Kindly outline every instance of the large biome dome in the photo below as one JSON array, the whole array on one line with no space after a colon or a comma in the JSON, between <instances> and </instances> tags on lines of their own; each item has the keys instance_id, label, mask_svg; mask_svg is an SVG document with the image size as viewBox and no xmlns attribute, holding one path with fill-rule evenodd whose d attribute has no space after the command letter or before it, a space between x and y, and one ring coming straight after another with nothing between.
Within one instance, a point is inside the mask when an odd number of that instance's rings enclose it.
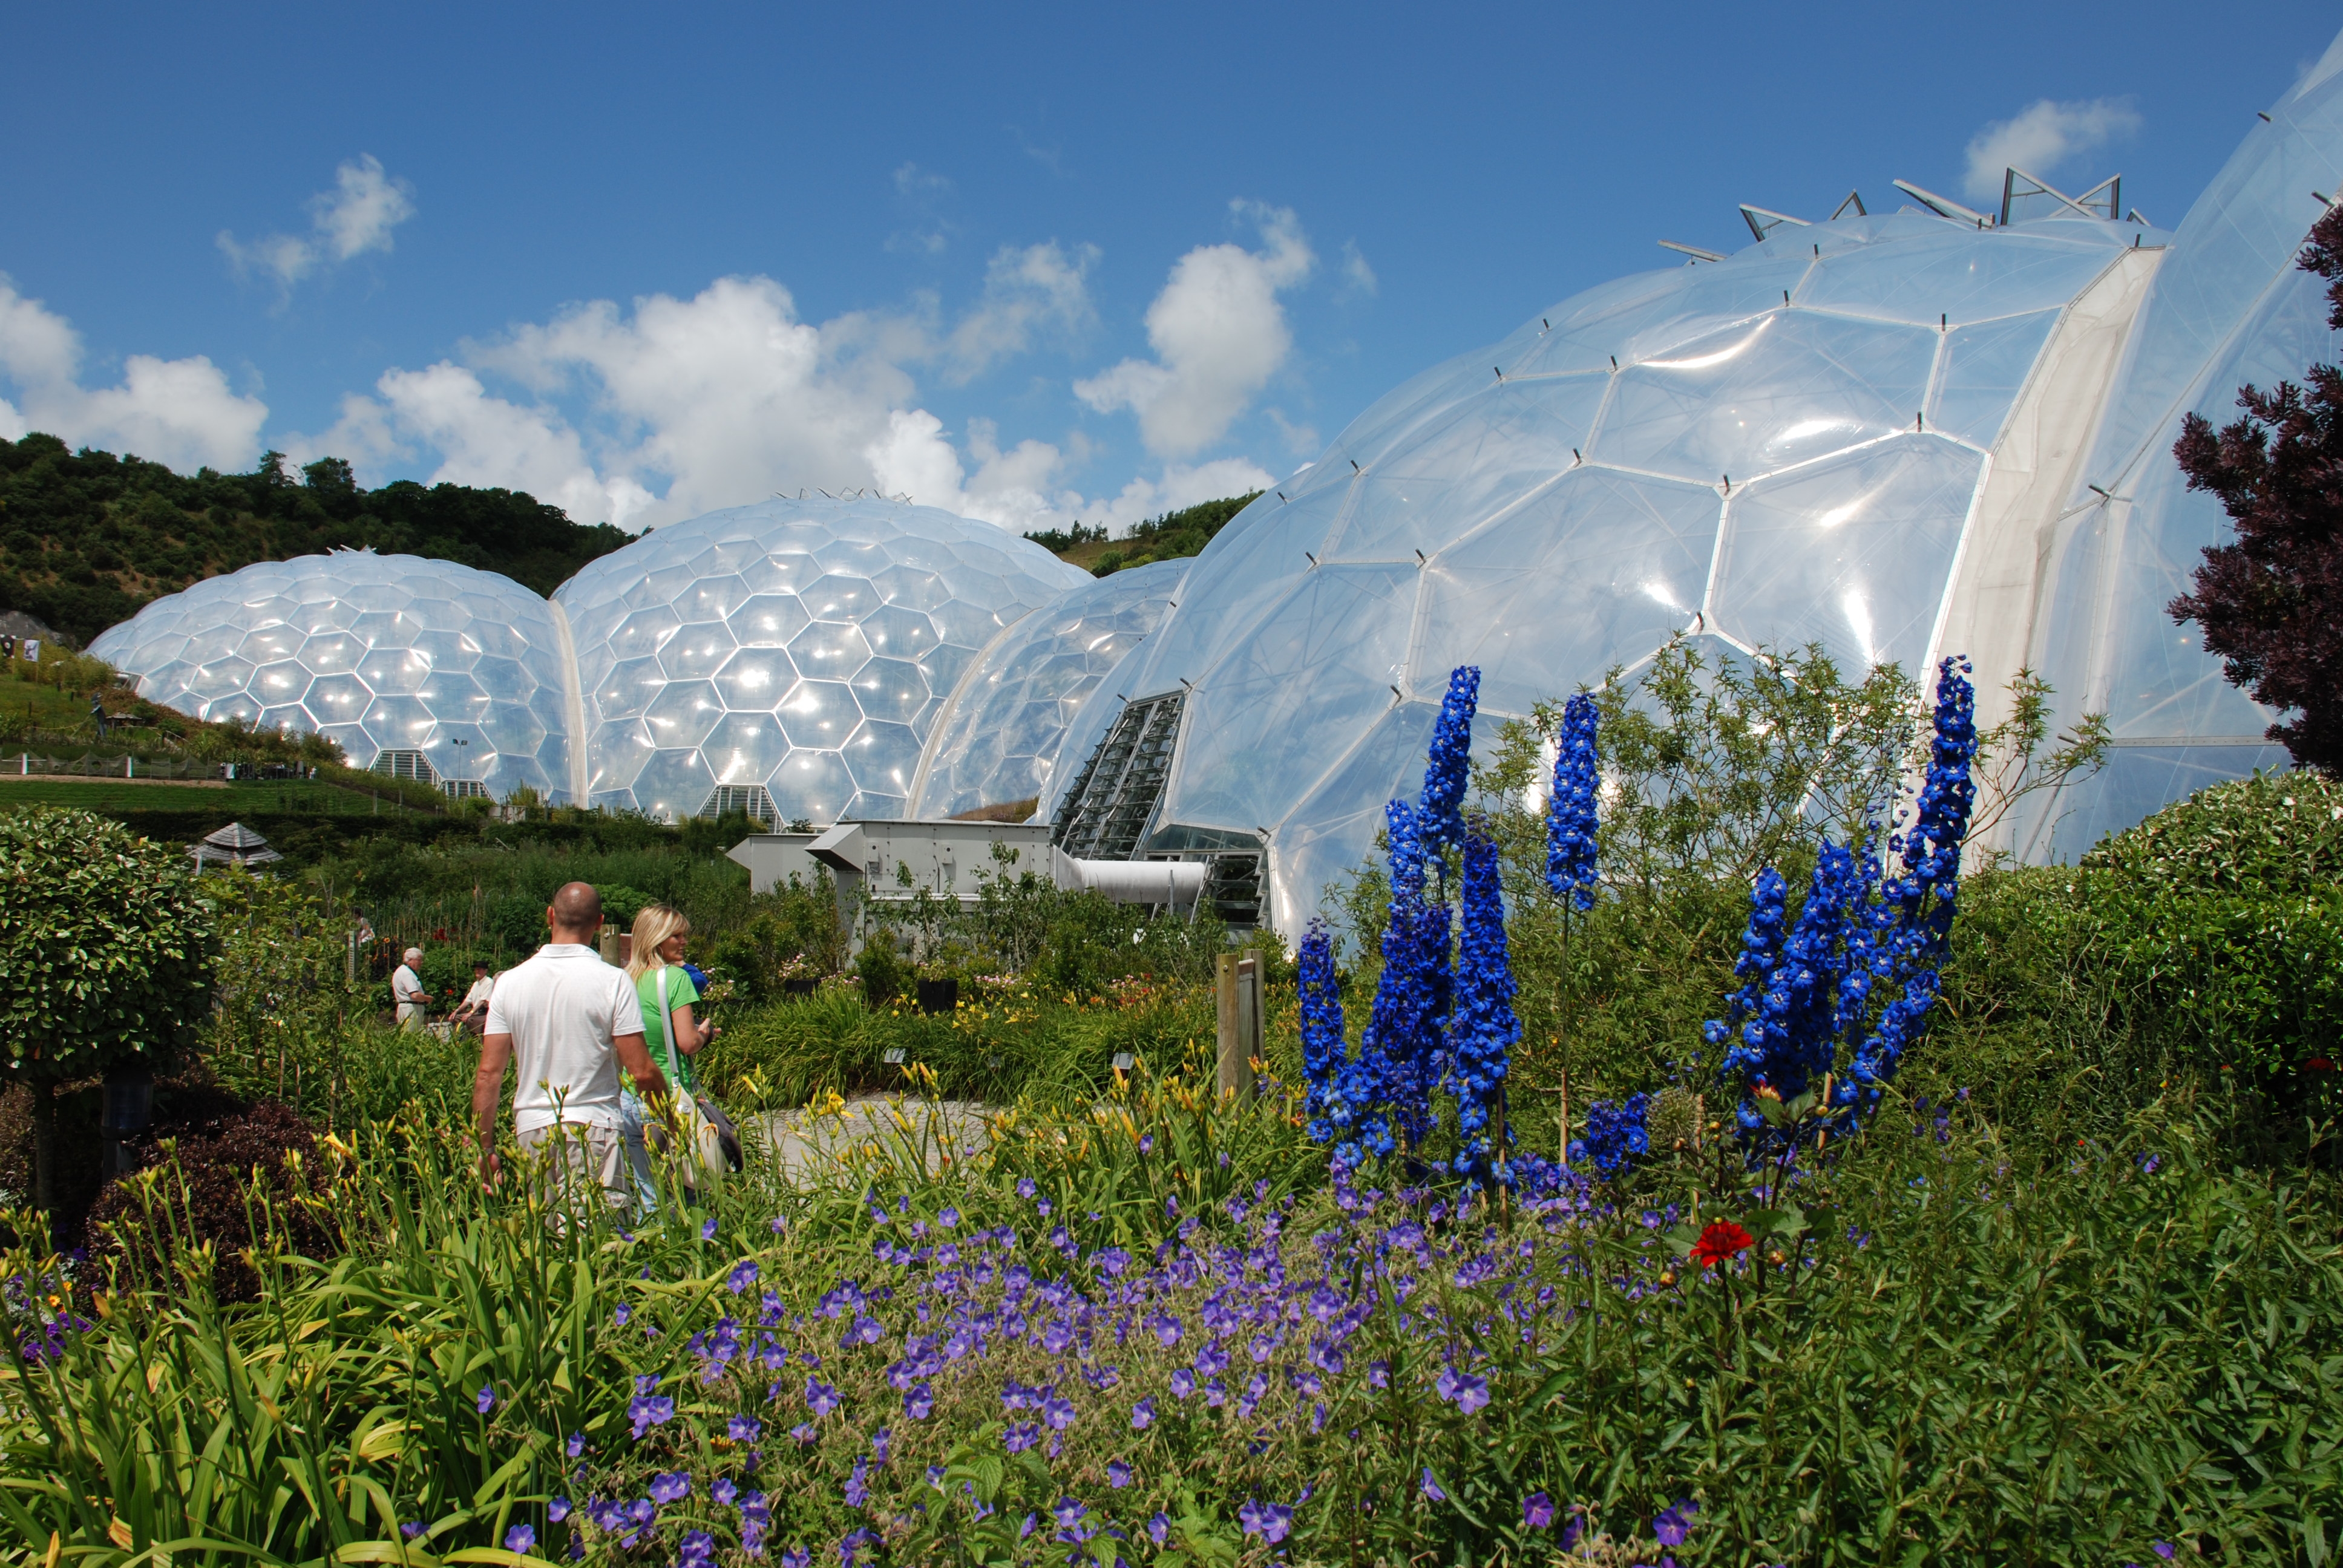
<instances>
[{"instance_id":1,"label":"large biome dome","mask_svg":"<svg viewBox=\"0 0 2343 1568\"><path fill-rule=\"evenodd\" d=\"M999 635L962 680L938 722L928 749L934 765L921 769L908 814L918 819L947 818L980 808L1006 806L1042 796L1056 775L1068 727L1084 701L1126 654L1160 622L1191 563L1181 558L1131 568L1078 586Z\"/></svg>"},{"instance_id":2,"label":"large biome dome","mask_svg":"<svg viewBox=\"0 0 2343 1568\"><path fill-rule=\"evenodd\" d=\"M734 803L779 820L901 816L936 712L980 651L1007 627L1090 576L1005 530L929 508L874 499L775 500L710 514L654 532L587 566L554 595L571 628L579 670L584 741L575 791L591 803L676 819Z\"/></svg>"},{"instance_id":3,"label":"large biome dome","mask_svg":"<svg viewBox=\"0 0 2343 1568\"><path fill-rule=\"evenodd\" d=\"M1449 670L1482 667L1481 711L1494 721L1644 663L1672 637L1694 638L1714 659L1817 643L1848 670L1893 660L1916 677L1946 652L1973 657L1986 721L2009 678L2029 667L2057 687L2065 719L2107 712L2117 744L2104 775L2010 818L2002 844L2034 860L2068 855L2197 784L2285 759L2258 733L2268 722L2163 609L2223 525L2217 504L2185 493L2168 453L2180 417L2194 407L2222 416L2242 378L2276 379L2335 353L2293 255L2343 175L2342 44L2269 114L2174 235L2056 201L2065 216L2007 224L1922 210L1782 226L1732 256L1620 280L1563 302L1503 340L1418 377L1359 416L1318 460L1248 507L1198 558L1163 623L1096 687L1069 731L1056 771L1044 806L1074 851L1258 860L1271 922L1296 932L1326 886L1365 859L1386 799L1413 791Z\"/></svg>"},{"instance_id":4,"label":"large biome dome","mask_svg":"<svg viewBox=\"0 0 2343 1568\"><path fill-rule=\"evenodd\" d=\"M92 654L139 677L142 696L200 718L327 735L360 768L377 764L502 797L524 785L549 797L568 789L570 771L565 649L546 600L503 576L437 559L344 550L249 566L151 603L92 642Z\"/></svg>"}]
</instances>

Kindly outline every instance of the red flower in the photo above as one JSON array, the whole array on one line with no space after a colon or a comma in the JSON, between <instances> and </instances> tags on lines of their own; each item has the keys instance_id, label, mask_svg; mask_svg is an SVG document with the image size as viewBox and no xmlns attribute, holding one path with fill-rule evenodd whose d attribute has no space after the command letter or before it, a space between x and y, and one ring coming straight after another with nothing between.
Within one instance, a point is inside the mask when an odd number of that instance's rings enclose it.
<instances>
[{"instance_id":1,"label":"red flower","mask_svg":"<svg viewBox=\"0 0 2343 1568\"><path fill-rule=\"evenodd\" d=\"M2334 1063L2326 1058L2315 1056L2309 1059L2303 1064L2305 1069L2309 1070L2330 1071L2335 1070Z\"/></svg>"},{"instance_id":2,"label":"red flower","mask_svg":"<svg viewBox=\"0 0 2343 1568\"><path fill-rule=\"evenodd\" d=\"M1754 1237L1738 1224L1726 1221L1712 1221L1702 1231L1692 1252L1693 1259L1705 1268L1730 1261L1754 1245Z\"/></svg>"}]
</instances>

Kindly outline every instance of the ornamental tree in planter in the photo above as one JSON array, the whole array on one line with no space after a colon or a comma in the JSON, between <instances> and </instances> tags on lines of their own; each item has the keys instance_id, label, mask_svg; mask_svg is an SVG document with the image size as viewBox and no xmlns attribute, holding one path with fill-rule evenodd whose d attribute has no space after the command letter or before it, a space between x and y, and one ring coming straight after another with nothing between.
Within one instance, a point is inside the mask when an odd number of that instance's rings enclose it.
<instances>
[{"instance_id":1,"label":"ornamental tree in planter","mask_svg":"<svg viewBox=\"0 0 2343 1568\"><path fill-rule=\"evenodd\" d=\"M116 821L77 810L35 809L0 815L0 1070L31 1089L35 1135L35 1201L45 1211L55 1206L55 1091L63 1084L126 1070L153 1072L166 1066L211 1014L219 942L215 914L186 855L136 836Z\"/></svg>"}]
</instances>

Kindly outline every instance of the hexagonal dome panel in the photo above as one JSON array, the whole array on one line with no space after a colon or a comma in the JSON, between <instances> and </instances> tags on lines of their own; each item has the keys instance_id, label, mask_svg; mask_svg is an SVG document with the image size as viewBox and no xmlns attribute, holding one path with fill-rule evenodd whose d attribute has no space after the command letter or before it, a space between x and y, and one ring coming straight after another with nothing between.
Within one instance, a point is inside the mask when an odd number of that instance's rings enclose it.
<instances>
[{"instance_id":1,"label":"hexagonal dome panel","mask_svg":"<svg viewBox=\"0 0 2343 1568\"><path fill-rule=\"evenodd\" d=\"M980 649L1035 608L1093 579L1005 529L926 508L871 499L769 501L665 527L588 566L554 595L574 638L583 709L585 789L594 802L669 817L698 815L717 784L765 786L781 819L835 819L842 811L900 814L940 702ZM653 756L636 759L647 738Z\"/></svg>"},{"instance_id":2,"label":"hexagonal dome panel","mask_svg":"<svg viewBox=\"0 0 2343 1568\"><path fill-rule=\"evenodd\" d=\"M477 780L499 798L525 784L548 798L570 793L569 724L547 719L568 714L568 660L547 601L505 577L440 560L367 551L337 551L247 567L155 601L93 642L91 652L137 678L140 695L203 719L246 717L279 729L326 733L342 745L352 766L369 767L385 748L419 749L441 779Z\"/></svg>"},{"instance_id":3,"label":"hexagonal dome panel","mask_svg":"<svg viewBox=\"0 0 2343 1568\"><path fill-rule=\"evenodd\" d=\"M997 637L962 678L935 726L912 798L910 816L928 819L1041 796L1058 768L1067 727L1101 679L1160 622L1191 563L1175 559L1126 570L1077 587Z\"/></svg>"},{"instance_id":4,"label":"hexagonal dome panel","mask_svg":"<svg viewBox=\"0 0 2343 1568\"><path fill-rule=\"evenodd\" d=\"M1990 228L1909 210L1783 229L1728 259L1619 281L1554 307L1498 343L1428 371L1368 408L1319 457L1227 524L1192 564L1156 628L1093 676L1071 718L1041 714L1053 655L1083 632L1072 597L988 653L936 729L915 799L923 816L1039 794L1052 819L1124 704L1177 699L1176 739L1137 853L1262 851L1270 922L1297 932L1327 881L1368 854L1385 799L1417 788L1431 718L1455 664L1483 667L1482 711L1493 722L1640 664L1675 634L1707 638L1726 653L1819 641L1848 666L1895 659L1914 674L1948 648L1987 656L2004 682L2028 650L1956 620L1958 608L2026 576L2040 555L2035 516L2059 487L2036 476L2074 460L2167 237L2138 225L2071 216Z\"/></svg>"}]
</instances>

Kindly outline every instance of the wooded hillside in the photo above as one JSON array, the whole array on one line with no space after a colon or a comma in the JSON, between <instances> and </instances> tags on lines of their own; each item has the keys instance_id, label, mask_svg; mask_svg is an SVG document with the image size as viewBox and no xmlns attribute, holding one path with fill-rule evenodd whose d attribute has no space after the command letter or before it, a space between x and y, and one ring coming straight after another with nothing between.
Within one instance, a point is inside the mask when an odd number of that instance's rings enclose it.
<instances>
[{"instance_id":1,"label":"wooded hillside","mask_svg":"<svg viewBox=\"0 0 2343 1568\"><path fill-rule=\"evenodd\" d=\"M206 467L185 477L160 464L88 448L75 453L55 437L35 432L16 442L0 440L0 610L24 610L83 645L150 600L242 566L347 547L429 556L501 573L546 594L584 564L627 543L629 537L610 525L583 526L524 492L401 481L370 491L360 488L347 462L330 457L290 473L280 453L267 453L252 474L223 475Z\"/></svg>"}]
</instances>

